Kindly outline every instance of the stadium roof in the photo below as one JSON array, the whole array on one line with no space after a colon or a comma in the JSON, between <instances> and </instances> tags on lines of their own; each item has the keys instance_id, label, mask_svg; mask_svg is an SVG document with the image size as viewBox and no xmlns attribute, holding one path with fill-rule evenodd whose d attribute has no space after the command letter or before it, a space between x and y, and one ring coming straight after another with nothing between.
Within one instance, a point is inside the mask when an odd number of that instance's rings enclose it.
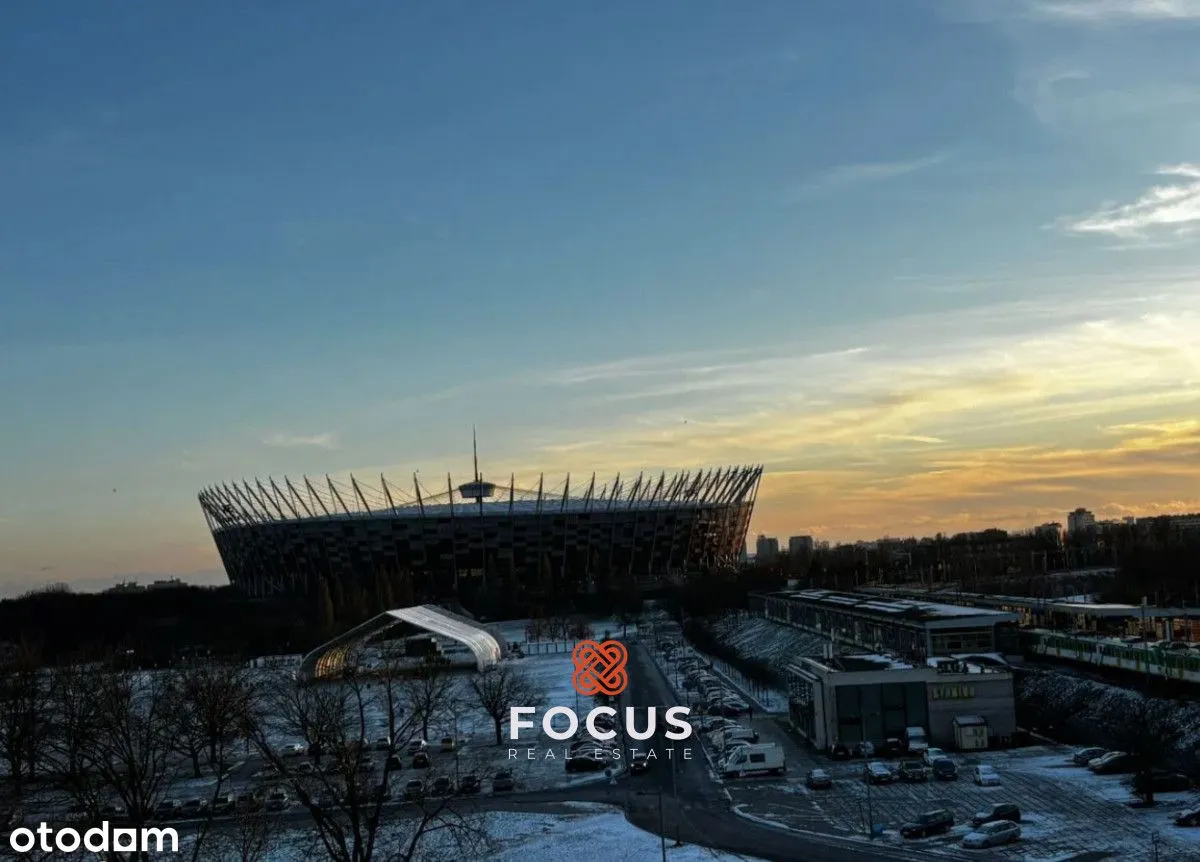
<instances>
[{"instance_id":1,"label":"stadium roof","mask_svg":"<svg viewBox=\"0 0 1200 862\"><path fill-rule=\"evenodd\" d=\"M349 476L349 483L338 483L326 476L324 481L273 479L225 483L207 488L198 497L212 530L294 520L343 520L348 518L457 517L522 515L681 508L730 505L753 501L762 472L762 466L740 466L681 472L672 476L641 473L631 480L620 477L598 486L594 473L587 482L572 484L570 474L560 485L548 486L543 475L538 477L535 488L520 487L512 476L506 486L483 481L478 475L470 482L456 486L449 475L443 489L433 493L413 476L412 492L405 492L381 475L378 489Z\"/></svg>"},{"instance_id":2,"label":"stadium roof","mask_svg":"<svg viewBox=\"0 0 1200 862\"><path fill-rule=\"evenodd\" d=\"M372 637L400 623L405 623L461 643L473 653L479 671L493 666L501 659L502 651L498 639L474 622L432 605L420 606L389 610L336 637L303 657L298 673L298 679L303 682L341 677L353 653Z\"/></svg>"}]
</instances>

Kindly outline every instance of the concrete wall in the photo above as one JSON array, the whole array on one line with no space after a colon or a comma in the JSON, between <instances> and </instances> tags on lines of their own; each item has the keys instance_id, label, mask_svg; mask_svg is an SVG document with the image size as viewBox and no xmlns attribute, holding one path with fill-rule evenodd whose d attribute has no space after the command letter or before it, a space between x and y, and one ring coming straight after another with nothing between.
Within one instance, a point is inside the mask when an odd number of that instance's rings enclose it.
<instances>
[{"instance_id":1,"label":"concrete wall","mask_svg":"<svg viewBox=\"0 0 1200 862\"><path fill-rule=\"evenodd\" d=\"M1013 681L1010 674L942 674L937 681L927 684L930 738L932 745L953 750L955 745L953 721L956 716L977 715L987 720L990 739L1012 737L1016 729ZM973 686L974 698L936 697L936 686Z\"/></svg>"}]
</instances>

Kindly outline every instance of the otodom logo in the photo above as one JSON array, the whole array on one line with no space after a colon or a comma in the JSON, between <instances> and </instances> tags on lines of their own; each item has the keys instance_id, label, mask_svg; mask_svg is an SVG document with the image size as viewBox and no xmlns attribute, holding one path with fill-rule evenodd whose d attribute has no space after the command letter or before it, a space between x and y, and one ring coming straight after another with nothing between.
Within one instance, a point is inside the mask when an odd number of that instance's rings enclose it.
<instances>
[{"instance_id":1,"label":"otodom logo","mask_svg":"<svg viewBox=\"0 0 1200 862\"><path fill-rule=\"evenodd\" d=\"M628 687L629 677L627 669L628 651L625 645L619 641L609 640L599 643L592 640L579 641L573 650L572 657L575 669L572 680L573 686L580 695L593 696L600 694L612 697L618 696Z\"/></svg>"}]
</instances>

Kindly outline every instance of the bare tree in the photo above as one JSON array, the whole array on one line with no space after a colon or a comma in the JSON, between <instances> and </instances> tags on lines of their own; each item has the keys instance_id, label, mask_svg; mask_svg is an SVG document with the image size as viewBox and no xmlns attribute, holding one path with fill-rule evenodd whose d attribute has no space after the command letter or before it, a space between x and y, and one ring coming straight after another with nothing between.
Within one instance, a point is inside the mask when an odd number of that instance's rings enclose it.
<instances>
[{"instance_id":1,"label":"bare tree","mask_svg":"<svg viewBox=\"0 0 1200 862\"><path fill-rule=\"evenodd\" d=\"M430 724L458 697L459 678L452 674L449 662L440 656L426 656L419 665L403 676L401 685L403 701L408 707L413 723L420 728L420 738L428 740Z\"/></svg>"},{"instance_id":2,"label":"bare tree","mask_svg":"<svg viewBox=\"0 0 1200 862\"><path fill-rule=\"evenodd\" d=\"M1170 702L1138 696L1128 709L1114 710L1105 724L1115 748L1132 755L1136 767L1133 779L1133 792L1149 806L1155 803L1153 780L1154 771L1173 761L1178 755L1177 748L1185 733Z\"/></svg>"},{"instance_id":3,"label":"bare tree","mask_svg":"<svg viewBox=\"0 0 1200 862\"><path fill-rule=\"evenodd\" d=\"M262 862L275 847L279 834L276 818L260 810L239 813L221 830L204 842L197 841L193 859L215 862Z\"/></svg>"},{"instance_id":4,"label":"bare tree","mask_svg":"<svg viewBox=\"0 0 1200 862\"><path fill-rule=\"evenodd\" d=\"M254 746L278 776L279 784L309 812L319 845L333 862L368 862L381 857L402 862L416 857L428 836L438 836L438 842L469 842L480 831L446 798L431 800L420 794L406 818L388 820L387 830L380 829L383 816L392 802L391 776L402 767L400 748L421 724L412 712L405 712L402 695L407 684L400 667L386 665L369 678L351 672L345 679L302 686L291 680L279 680L265 695L252 728ZM309 756L279 750L279 740L293 739ZM430 697L423 710L433 716L442 706Z\"/></svg>"},{"instance_id":5,"label":"bare tree","mask_svg":"<svg viewBox=\"0 0 1200 862\"><path fill-rule=\"evenodd\" d=\"M229 748L238 738L249 710L253 695L247 669L234 663L206 662L187 666L172 673L171 690L174 718L172 732L177 751L190 759L194 777L201 778L205 765L216 775L222 775L231 763Z\"/></svg>"},{"instance_id":6,"label":"bare tree","mask_svg":"<svg viewBox=\"0 0 1200 862\"><path fill-rule=\"evenodd\" d=\"M512 706L539 706L544 702L545 693L531 678L510 662L501 663L472 677L471 687L478 704L493 721L496 746L503 743L502 728L504 721L508 719Z\"/></svg>"},{"instance_id":7,"label":"bare tree","mask_svg":"<svg viewBox=\"0 0 1200 862\"><path fill-rule=\"evenodd\" d=\"M100 789L110 792L123 807L132 826L141 827L149 820L156 805L171 785L169 762L171 752L172 700L169 685L162 676L149 673L124 673L108 670L78 675L76 681L85 686L93 705L93 725L88 737L88 751L84 761L98 778Z\"/></svg>"},{"instance_id":8,"label":"bare tree","mask_svg":"<svg viewBox=\"0 0 1200 862\"><path fill-rule=\"evenodd\" d=\"M38 653L30 644L23 643L6 651L0 662L0 758L7 767L14 793L19 797L26 782L33 778L44 752L47 727L44 717L49 694L48 675L40 669Z\"/></svg>"}]
</instances>

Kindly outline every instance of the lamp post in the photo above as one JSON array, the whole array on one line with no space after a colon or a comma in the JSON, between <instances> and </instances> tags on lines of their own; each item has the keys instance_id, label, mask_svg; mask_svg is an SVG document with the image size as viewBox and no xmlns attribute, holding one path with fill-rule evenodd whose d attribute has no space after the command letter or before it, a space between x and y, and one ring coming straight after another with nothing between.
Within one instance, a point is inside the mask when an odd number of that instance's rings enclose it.
<instances>
[{"instance_id":1,"label":"lamp post","mask_svg":"<svg viewBox=\"0 0 1200 862\"><path fill-rule=\"evenodd\" d=\"M871 789L873 784L873 777L869 768L869 757L866 745L866 734L865 715L860 715L861 731L861 738L860 742L864 763L864 778L866 786L867 821L869 840L873 840L875 836Z\"/></svg>"}]
</instances>

